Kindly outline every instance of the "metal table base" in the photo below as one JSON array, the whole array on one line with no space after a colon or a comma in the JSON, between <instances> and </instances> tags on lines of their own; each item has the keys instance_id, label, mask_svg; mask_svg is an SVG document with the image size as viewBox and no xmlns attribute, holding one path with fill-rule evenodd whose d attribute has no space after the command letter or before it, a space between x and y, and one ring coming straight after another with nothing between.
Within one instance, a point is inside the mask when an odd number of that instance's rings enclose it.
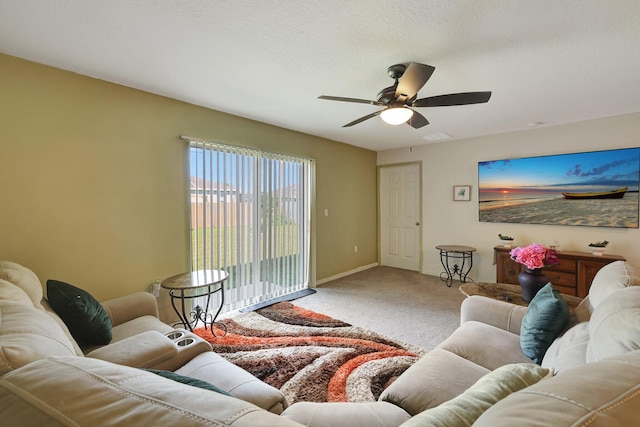
<instances>
[{"instance_id":1,"label":"metal table base","mask_svg":"<svg viewBox=\"0 0 640 427\"><path fill-rule=\"evenodd\" d=\"M454 279L457 275L461 282L465 283L469 281L473 282L473 279L469 278L468 275L473 265L473 253L477 249L469 246L451 245L440 245L435 247L440 251L440 260L445 271L440 274L441 280L445 282L448 287L451 287ZM453 266L451 266L451 260L453 260ZM461 261L460 266L457 261Z\"/></svg>"},{"instance_id":2,"label":"metal table base","mask_svg":"<svg viewBox=\"0 0 640 427\"><path fill-rule=\"evenodd\" d=\"M226 335L227 329L225 323L217 322L216 320L221 311L224 304L224 282L228 277L228 273L218 270L200 270L195 272L179 274L164 280L161 284L162 287L168 289L172 306L179 319L173 326L181 325L190 331L200 322L211 330L212 335L216 336L213 326L215 325L223 331L223 336ZM199 298L207 297L204 307L197 305L187 315L187 311L185 302L190 299ZM220 293L220 300L217 310L214 315L209 312L209 308L211 300L211 296L216 293Z\"/></svg>"}]
</instances>

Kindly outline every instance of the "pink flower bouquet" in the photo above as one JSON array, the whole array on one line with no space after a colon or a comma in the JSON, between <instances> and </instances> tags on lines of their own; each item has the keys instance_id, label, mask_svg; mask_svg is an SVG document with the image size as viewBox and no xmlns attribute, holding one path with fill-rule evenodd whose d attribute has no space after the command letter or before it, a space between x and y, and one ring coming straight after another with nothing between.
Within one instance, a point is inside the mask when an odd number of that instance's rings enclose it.
<instances>
[{"instance_id":1,"label":"pink flower bouquet","mask_svg":"<svg viewBox=\"0 0 640 427\"><path fill-rule=\"evenodd\" d=\"M540 244L532 244L524 247L516 247L510 251L510 257L517 262L523 264L529 269L539 269L551 265L559 263L555 250L547 248Z\"/></svg>"}]
</instances>

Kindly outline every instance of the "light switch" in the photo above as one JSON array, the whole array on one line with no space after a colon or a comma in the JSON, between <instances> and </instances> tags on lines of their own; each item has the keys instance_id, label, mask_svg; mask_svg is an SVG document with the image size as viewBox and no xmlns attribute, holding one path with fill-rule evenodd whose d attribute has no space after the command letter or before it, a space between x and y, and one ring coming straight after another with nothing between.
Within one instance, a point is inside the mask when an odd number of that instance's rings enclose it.
<instances>
[{"instance_id":1,"label":"light switch","mask_svg":"<svg viewBox=\"0 0 640 427\"><path fill-rule=\"evenodd\" d=\"M329 210L327 209L324 210L324 214L327 218L329 215Z\"/></svg>"}]
</instances>

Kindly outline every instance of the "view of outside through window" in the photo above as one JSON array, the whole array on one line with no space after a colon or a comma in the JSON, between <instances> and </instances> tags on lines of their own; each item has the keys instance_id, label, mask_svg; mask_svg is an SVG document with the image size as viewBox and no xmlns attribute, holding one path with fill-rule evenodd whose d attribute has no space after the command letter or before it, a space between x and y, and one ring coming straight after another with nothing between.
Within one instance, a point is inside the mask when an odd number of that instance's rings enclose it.
<instances>
[{"instance_id":1,"label":"view of outside through window","mask_svg":"<svg viewBox=\"0 0 640 427\"><path fill-rule=\"evenodd\" d=\"M309 187L311 168L310 160L215 144L192 142L189 153L192 259L192 269L219 269L229 272L229 278L225 283L225 310L244 307L308 287L309 255Z\"/></svg>"}]
</instances>

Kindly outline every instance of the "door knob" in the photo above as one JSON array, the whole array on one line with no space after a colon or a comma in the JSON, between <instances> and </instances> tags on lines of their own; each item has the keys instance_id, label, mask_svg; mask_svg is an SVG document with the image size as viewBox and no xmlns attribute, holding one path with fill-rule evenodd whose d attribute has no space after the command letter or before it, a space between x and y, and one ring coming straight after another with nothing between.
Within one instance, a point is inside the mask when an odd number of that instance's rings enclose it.
<instances>
[{"instance_id":1,"label":"door knob","mask_svg":"<svg viewBox=\"0 0 640 427\"><path fill-rule=\"evenodd\" d=\"M418 226L420 225L420 222L416 222L415 225Z\"/></svg>"}]
</instances>

